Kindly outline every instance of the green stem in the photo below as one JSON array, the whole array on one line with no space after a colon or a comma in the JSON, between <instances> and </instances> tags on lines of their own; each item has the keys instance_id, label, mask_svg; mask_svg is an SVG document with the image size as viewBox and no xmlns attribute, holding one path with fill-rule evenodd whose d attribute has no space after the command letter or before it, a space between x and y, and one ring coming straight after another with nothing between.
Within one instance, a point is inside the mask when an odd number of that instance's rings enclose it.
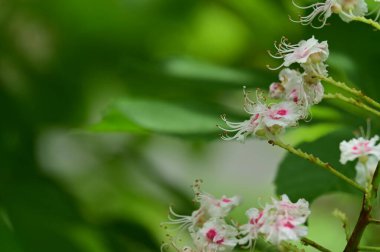
<instances>
[{"instance_id":1,"label":"green stem","mask_svg":"<svg viewBox=\"0 0 380 252\"><path fill-rule=\"evenodd\" d=\"M369 220L370 223L380 225L380 220L375 219L371 218Z\"/></svg>"},{"instance_id":2,"label":"green stem","mask_svg":"<svg viewBox=\"0 0 380 252\"><path fill-rule=\"evenodd\" d=\"M313 247L318 250L324 252L332 252L328 249L327 249L321 245L305 237L300 240L305 244L303 245L305 245Z\"/></svg>"},{"instance_id":3,"label":"green stem","mask_svg":"<svg viewBox=\"0 0 380 252\"><path fill-rule=\"evenodd\" d=\"M375 29L380 30L380 24L377 22L371 19L368 19L364 17L353 17L352 20L368 24L375 28Z\"/></svg>"},{"instance_id":4,"label":"green stem","mask_svg":"<svg viewBox=\"0 0 380 252\"><path fill-rule=\"evenodd\" d=\"M311 154L306 153L299 149L297 149L290 145L284 143L277 139L278 140L270 140L269 143L273 145L276 145L294 154L315 164L319 166L328 171L339 178L343 180L357 189L364 193L366 192L366 190L355 182L341 173L335 169L328 163L322 161L317 157Z\"/></svg>"},{"instance_id":5,"label":"green stem","mask_svg":"<svg viewBox=\"0 0 380 252\"><path fill-rule=\"evenodd\" d=\"M380 111L378 111L355 99L351 97L347 97L339 93L335 93L333 94L329 93L324 95L324 98L329 99L338 99L345 102L349 103L359 108L363 109L380 117Z\"/></svg>"},{"instance_id":6,"label":"green stem","mask_svg":"<svg viewBox=\"0 0 380 252\"><path fill-rule=\"evenodd\" d=\"M380 247L365 246L362 246L358 248L360 252L361 251L380 251Z\"/></svg>"},{"instance_id":7,"label":"green stem","mask_svg":"<svg viewBox=\"0 0 380 252\"><path fill-rule=\"evenodd\" d=\"M367 96L361 91L354 88L349 87L348 85L343 82L340 82L335 80L331 77L326 77L321 75L317 75L317 77L326 82L337 87L346 91L356 96L365 101L372 106L380 109L380 103L377 102L371 98Z\"/></svg>"}]
</instances>

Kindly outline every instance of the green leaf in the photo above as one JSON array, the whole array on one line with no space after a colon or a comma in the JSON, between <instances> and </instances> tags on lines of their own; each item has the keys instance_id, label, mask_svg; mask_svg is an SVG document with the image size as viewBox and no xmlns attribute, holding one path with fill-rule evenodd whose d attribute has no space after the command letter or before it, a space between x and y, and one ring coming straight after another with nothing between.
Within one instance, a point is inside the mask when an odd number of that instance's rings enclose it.
<instances>
[{"instance_id":1,"label":"green leaf","mask_svg":"<svg viewBox=\"0 0 380 252\"><path fill-rule=\"evenodd\" d=\"M287 194L291 199L296 200L300 198L304 198L310 202L322 195L335 192L340 192L355 193L356 190L342 180L320 167L294 155L289 153L282 161L279 167L275 180L276 192L278 195L283 194ZM355 176L354 162L349 163L343 167L339 162L340 152L339 147L339 143L344 140L350 140L353 136L349 130L335 132L325 136L313 142L308 143L304 143L298 146L302 150L318 157L323 161L329 163L340 172L353 179Z\"/></svg>"},{"instance_id":2,"label":"green leaf","mask_svg":"<svg viewBox=\"0 0 380 252\"><path fill-rule=\"evenodd\" d=\"M186 135L214 133L218 131L216 125L217 119L217 115L213 115L206 112L188 108L178 104L155 100L131 98L126 98L118 101L111 105L101 121L97 124L90 126L90 130L96 131L119 132L142 133L154 132L158 133Z\"/></svg>"}]
</instances>

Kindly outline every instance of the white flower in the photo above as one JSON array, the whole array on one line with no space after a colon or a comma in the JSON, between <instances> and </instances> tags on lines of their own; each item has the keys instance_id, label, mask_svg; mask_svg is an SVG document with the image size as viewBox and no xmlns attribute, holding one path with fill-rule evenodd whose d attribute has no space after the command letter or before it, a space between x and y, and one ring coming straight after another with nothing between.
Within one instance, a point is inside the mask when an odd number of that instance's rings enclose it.
<instances>
[{"instance_id":1,"label":"white flower","mask_svg":"<svg viewBox=\"0 0 380 252\"><path fill-rule=\"evenodd\" d=\"M308 103L309 104L317 104L321 102L323 98L324 94L324 88L321 82L319 81L316 83L310 84L306 84L305 87L304 87Z\"/></svg>"},{"instance_id":2,"label":"white flower","mask_svg":"<svg viewBox=\"0 0 380 252\"><path fill-rule=\"evenodd\" d=\"M259 137L272 137L282 133L285 128L297 125L297 121L302 117L302 113L299 107L293 102L280 102L282 103L275 104L271 106L267 106L262 104L251 104L246 111L250 113L255 113L249 118L251 119L241 122L230 122L223 116L222 118L230 129L220 128L227 132L235 132L235 135L231 136L222 136L222 139L227 140L231 140L235 139L242 142L248 135L253 134Z\"/></svg>"},{"instance_id":3,"label":"white flower","mask_svg":"<svg viewBox=\"0 0 380 252\"><path fill-rule=\"evenodd\" d=\"M292 20L292 21L300 23L303 25L310 25L315 28L322 28L327 23L327 19L334 13L338 14L342 20L346 22L350 22L355 17L363 17L368 11L367 3L363 0L327 0L324 2L320 2L312 4L308 6L303 7L298 5L292 0L295 6L301 9L312 9L312 11L309 15L301 17L300 20ZM316 27L313 23L316 18L321 24Z\"/></svg>"},{"instance_id":4,"label":"white flower","mask_svg":"<svg viewBox=\"0 0 380 252\"><path fill-rule=\"evenodd\" d=\"M231 251L237 245L238 241L236 237L238 234L237 230L232 226L228 225L221 219L211 219L204 224L202 228L195 233L191 234L194 242L196 246L200 251L204 252Z\"/></svg>"},{"instance_id":5,"label":"white flower","mask_svg":"<svg viewBox=\"0 0 380 252\"><path fill-rule=\"evenodd\" d=\"M376 143L379 139L379 135L378 137L377 135L372 138L368 139L361 137L353 139L348 142L343 140L340 144L340 152L341 150L340 162L345 165L348 161L352 161L358 158L364 157L363 158L367 157L371 155L375 156L379 161L380 159L380 145L376 145Z\"/></svg>"},{"instance_id":6,"label":"white flower","mask_svg":"<svg viewBox=\"0 0 380 252\"><path fill-rule=\"evenodd\" d=\"M355 181L359 184L365 187L367 187L371 181L374 174L379 161L376 157L372 156L369 156L367 161L365 162L357 162L356 167L355 165L356 172L356 176Z\"/></svg>"},{"instance_id":7,"label":"white flower","mask_svg":"<svg viewBox=\"0 0 380 252\"><path fill-rule=\"evenodd\" d=\"M267 109L263 115L264 116L263 120L263 124L268 128L270 128L274 126L278 126L281 128L283 128L291 126L295 126L300 118L301 114L300 116L299 107L293 102L283 102L273 105Z\"/></svg>"},{"instance_id":8,"label":"white flower","mask_svg":"<svg viewBox=\"0 0 380 252\"><path fill-rule=\"evenodd\" d=\"M197 196L197 200L200 204L200 209L204 209L204 210L210 218L223 218L227 216L231 211L234 208L240 204L241 200L241 198L237 196L232 196L234 197L229 198L225 196L222 196L221 199L217 199L211 195L203 193L201 193Z\"/></svg>"},{"instance_id":9,"label":"white flower","mask_svg":"<svg viewBox=\"0 0 380 252\"><path fill-rule=\"evenodd\" d=\"M263 227L262 226L262 231L265 235L265 239L270 242L277 245L284 241L291 241L289 240L297 241L301 238L306 236L308 232L307 226L303 226L304 223L298 220L291 217L279 215L268 216L267 221Z\"/></svg>"},{"instance_id":10,"label":"white flower","mask_svg":"<svg viewBox=\"0 0 380 252\"><path fill-rule=\"evenodd\" d=\"M276 70L283 66L287 67L294 63L299 63L306 70L304 71L311 70L314 72L322 74L317 68L323 68L324 62L328 58L329 54L328 45L326 40L320 43L313 37L307 40L302 40L297 44L293 45L288 43L286 38L282 38L278 46L275 42L275 47L277 50L276 56L269 53L273 58L280 59L284 59L284 62L278 67L269 69Z\"/></svg>"},{"instance_id":11,"label":"white flower","mask_svg":"<svg viewBox=\"0 0 380 252\"><path fill-rule=\"evenodd\" d=\"M281 200L277 200L273 199L273 204L271 205L268 204L264 209L264 213L263 217L265 220L263 226L261 227L261 231L266 239L266 240L278 245L282 241L294 240L296 241L303 237L307 235L307 227L303 225L307 219L310 214L309 205L307 201L303 199L298 200L296 203L292 203L286 195L282 195Z\"/></svg>"},{"instance_id":12,"label":"white flower","mask_svg":"<svg viewBox=\"0 0 380 252\"><path fill-rule=\"evenodd\" d=\"M273 203L273 205L276 209L277 213L278 214L286 216L290 216L295 219L297 219L301 222L305 222L308 216L310 215L309 204L305 199L299 199L296 203L292 203L287 195L286 196L285 194L281 196L281 200L272 199Z\"/></svg>"},{"instance_id":13,"label":"white flower","mask_svg":"<svg viewBox=\"0 0 380 252\"><path fill-rule=\"evenodd\" d=\"M217 199L213 196L209 194L199 192L194 200L200 204L198 209L192 212L191 216L176 214L170 206L169 210L169 222L163 223L164 224L175 224L180 225L180 230L188 229L191 233L197 230L208 220L214 218L223 218L227 216L232 210L234 208L239 205L241 200L239 196L234 196L230 198L224 196L220 199Z\"/></svg>"},{"instance_id":14,"label":"white flower","mask_svg":"<svg viewBox=\"0 0 380 252\"><path fill-rule=\"evenodd\" d=\"M281 82L277 83L273 83L270 87L270 98L282 98L288 101L292 101L298 105L302 109L303 106L304 117L307 117L308 110L311 105L318 104L322 100L324 92L324 88L319 79L311 74L306 73L302 74L298 71L286 68L280 71L279 78ZM281 90L281 95L277 95L276 91L271 90L276 88L276 89Z\"/></svg>"},{"instance_id":15,"label":"white flower","mask_svg":"<svg viewBox=\"0 0 380 252\"><path fill-rule=\"evenodd\" d=\"M288 68L284 68L279 74L279 78L281 82L285 89L285 99L288 101L292 101L298 104L302 103L306 95L305 94L303 86L303 79L302 74L295 70L290 69Z\"/></svg>"},{"instance_id":16,"label":"white flower","mask_svg":"<svg viewBox=\"0 0 380 252\"><path fill-rule=\"evenodd\" d=\"M246 215L250 218L248 223L240 227L240 234L244 236L239 241L240 244L246 244L250 247L252 244L252 240L256 240L259 236L263 236L268 241L277 245L284 241L288 241L292 240L296 241L307 235L307 227L304 225L309 215L310 215L309 204L306 200L302 199L298 200L296 203L292 203L286 195L282 195L280 200L273 199L273 204L267 204L263 210L259 210L254 208L248 210Z\"/></svg>"},{"instance_id":17,"label":"white flower","mask_svg":"<svg viewBox=\"0 0 380 252\"><path fill-rule=\"evenodd\" d=\"M244 236L239 240L239 244L243 245L247 243L247 247L252 247L252 241L258 238L259 234L260 234L260 230L264 223L264 219L263 216L264 212L259 210L260 209L252 208L246 211L246 213L249 219L248 223L243 225L239 227L240 233L238 233Z\"/></svg>"}]
</instances>

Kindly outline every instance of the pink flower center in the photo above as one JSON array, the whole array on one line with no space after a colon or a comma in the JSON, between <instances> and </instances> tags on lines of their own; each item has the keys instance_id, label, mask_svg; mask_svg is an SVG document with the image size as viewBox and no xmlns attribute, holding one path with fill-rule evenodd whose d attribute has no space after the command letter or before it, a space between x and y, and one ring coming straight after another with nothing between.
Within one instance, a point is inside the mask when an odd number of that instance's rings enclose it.
<instances>
[{"instance_id":1,"label":"pink flower center","mask_svg":"<svg viewBox=\"0 0 380 252\"><path fill-rule=\"evenodd\" d=\"M263 212L260 212L257 218L251 218L250 220L250 224L254 225L257 224L258 224L259 220L262 218L263 214Z\"/></svg>"},{"instance_id":2,"label":"pink flower center","mask_svg":"<svg viewBox=\"0 0 380 252\"><path fill-rule=\"evenodd\" d=\"M224 242L224 239L222 238L218 240L214 241L214 240L217 235L217 231L215 229L211 229L206 233L206 237L207 237L209 241L214 242L218 244L220 244Z\"/></svg>"},{"instance_id":3,"label":"pink flower center","mask_svg":"<svg viewBox=\"0 0 380 252\"><path fill-rule=\"evenodd\" d=\"M366 154L370 152L371 151L371 147L369 145L368 147L369 143L370 142L366 141L364 142L360 142L356 145L352 147L352 153L355 154L359 155L364 154Z\"/></svg>"},{"instance_id":4,"label":"pink flower center","mask_svg":"<svg viewBox=\"0 0 380 252\"><path fill-rule=\"evenodd\" d=\"M210 229L206 234L207 237L210 241L214 241L213 240L217 234L216 230L214 229Z\"/></svg>"},{"instance_id":5,"label":"pink flower center","mask_svg":"<svg viewBox=\"0 0 380 252\"><path fill-rule=\"evenodd\" d=\"M286 115L288 111L284 109L279 109L281 110L278 110L276 114L281 116L285 116Z\"/></svg>"},{"instance_id":6,"label":"pink flower center","mask_svg":"<svg viewBox=\"0 0 380 252\"><path fill-rule=\"evenodd\" d=\"M227 198L223 198L222 201L222 202L226 203L230 203L231 201L231 200Z\"/></svg>"},{"instance_id":7,"label":"pink flower center","mask_svg":"<svg viewBox=\"0 0 380 252\"><path fill-rule=\"evenodd\" d=\"M299 98L298 97L297 90L295 89L294 88L291 92L290 97L293 98L293 102L298 103Z\"/></svg>"},{"instance_id":8,"label":"pink flower center","mask_svg":"<svg viewBox=\"0 0 380 252\"><path fill-rule=\"evenodd\" d=\"M291 223L289 221L285 223L284 226L285 227L292 229L296 227Z\"/></svg>"}]
</instances>

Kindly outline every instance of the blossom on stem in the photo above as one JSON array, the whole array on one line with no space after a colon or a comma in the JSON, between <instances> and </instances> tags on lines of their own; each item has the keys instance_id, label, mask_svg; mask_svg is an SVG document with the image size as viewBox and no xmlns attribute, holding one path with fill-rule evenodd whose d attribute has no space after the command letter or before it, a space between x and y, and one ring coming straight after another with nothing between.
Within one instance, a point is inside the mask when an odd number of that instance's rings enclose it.
<instances>
[{"instance_id":1,"label":"blossom on stem","mask_svg":"<svg viewBox=\"0 0 380 252\"><path fill-rule=\"evenodd\" d=\"M374 173L376 169L378 163L380 159L380 144L375 143L380 139L376 134L373 138L369 139L362 137L356 138L349 141L344 141L340 143L340 152L341 150L340 162L345 165L348 161L352 161L358 158L358 161L355 167L356 171L356 176L355 181L359 184L363 186L367 187L371 181Z\"/></svg>"},{"instance_id":2,"label":"blossom on stem","mask_svg":"<svg viewBox=\"0 0 380 252\"><path fill-rule=\"evenodd\" d=\"M239 240L239 244L243 244L242 245L246 244L246 247L252 247L253 241L257 239L261 231L260 230L264 223L264 217L263 219L264 211L260 211L260 210L255 208L251 208L246 211L246 215L247 215L249 219L248 223L243 225L239 227L240 232L239 232L243 237Z\"/></svg>"},{"instance_id":3,"label":"blossom on stem","mask_svg":"<svg viewBox=\"0 0 380 252\"><path fill-rule=\"evenodd\" d=\"M267 129L271 130L273 127L277 127L281 129L288 127L297 125L297 121L300 119L300 115L299 108L294 102L288 102L284 101L286 102L281 102L267 107L267 109L263 114L263 123Z\"/></svg>"},{"instance_id":4,"label":"blossom on stem","mask_svg":"<svg viewBox=\"0 0 380 252\"><path fill-rule=\"evenodd\" d=\"M375 135L372 139L368 139L361 137L352 139L349 141L343 141L341 142L339 147L341 152L340 161L343 165L347 163L347 161L352 161L359 158L360 159L364 159L368 158L369 155L373 155L375 157L379 160L380 160L380 145L375 143L379 140L379 136Z\"/></svg>"},{"instance_id":5,"label":"blossom on stem","mask_svg":"<svg viewBox=\"0 0 380 252\"><path fill-rule=\"evenodd\" d=\"M264 98L257 94L257 101L253 101L249 99L245 92L245 111L250 114L250 118L242 122L229 122L224 115L222 119L229 128L228 129L218 126L227 133L236 133L232 136L224 135L221 139L228 140L233 140L244 141L247 136L252 135L267 138L272 138L283 132L285 128L297 125L298 120L302 118L302 112L299 106L292 102L284 101L276 104L268 105L263 103Z\"/></svg>"},{"instance_id":6,"label":"blossom on stem","mask_svg":"<svg viewBox=\"0 0 380 252\"><path fill-rule=\"evenodd\" d=\"M285 61L278 67L269 69L276 70L284 66L287 67L295 63L299 63L303 67L305 71L310 71L321 74L325 74L325 67L324 63L327 59L329 55L327 40L320 43L313 37L307 40L303 40L296 44L292 44L288 43L287 39L282 38L278 46L275 42L275 47L277 51L275 55L268 53L274 58L278 59L282 59Z\"/></svg>"},{"instance_id":7,"label":"blossom on stem","mask_svg":"<svg viewBox=\"0 0 380 252\"><path fill-rule=\"evenodd\" d=\"M217 199L213 196L209 194L205 193L198 193L195 199L200 205L198 209L192 212L191 216L176 214L170 206L169 210L170 214L168 217L170 221L165 224L180 224L180 229L185 229L194 230L202 226L205 221L212 218L223 218L227 216L231 212L233 208L240 204L240 197L236 196L229 198L224 195L221 199Z\"/></svg>"},{"instance_id":8,"label":"blossom on stem","mask_svg":"<svg viewBox=\"0 0 380 252\"><path fill-rule=\"evenodd\" d=\"M224 220L220 219L212 219L204 223L203 227L196 232L191 234L196 247L200 251L204 252L231 251L237 245L238 241L236 237L238 234L236 228L230 225L226 224Z\"/></svg>"},{"instance_id":9,"label":"blossom on stem","mask_svg":"<svg viewBox=\"0 0 380 252\"><path fill-rule=\"evenodd\" d=\"M318 103L322 100L324 92L324 88L319 79L310 74L306 73L302 74L298 71L286 68L280 72L279 76L280 82L276 83L272 83L269 90L269 94L271 98L278 99L283 99L287 101L291 101L298 105L303 112L303 117L307 117L308 112L310 106ZM275 91L272 89L276 89Z\"/></svg>"},{"instance_id":10,"label":"blossom on stem","mask_svg":"<svg viewBox=\"0 0 380 252\"><path fill-rule=\"evenodd\" d=\"M267 204L262 211L254 208L247 211L247 216L250 218L248 223L240 227L240 234L244 236L238 241L242 244L247 244L251 246L253 240L261 235L268 241L274 244L278 245L283 241L288 241L292 240L296 241L307 235L307 227L304 225L307 219L310 214L309 205L307 201L303 199L298 200L296 203L292 203L289 199L287 195L282 195L280 200L273 199L273 204Z\"/></svg>"},{"instance_id":11,"label":"blossom on stem","mask_svg":"<svg viewBox=\"0 0 380 252\"><path fill-rule=\"evenodd\" d=\"M363 17L368 11L367 3L363 0L327 0L323 2L319 2L312 4L308 6L300 6L292 0L294 5L298 8L306 10L312 9L311 13L305 16L301 16L299 20L292 20L292 21L300 23L303 25L310 25L315 28L321 28L327 24L327 19L334 13L339 15L341 19L345 22L350 22L355 17ZM314 21L317 19L320 23L320 25L314 25Z\"/></svg>"},{"instance_id":12,"label":"blossom on stem","mask_svg":"<svg viewBox=\"0 0 380 252\"><path fill-rule=\"evenodd\" d=\"M236 196L229 198L228 197L224 195L219 199L217 199L213 196L209 194L203 193L199 193L196 198L196 201L200 203L200 209L204 209L202 210L211 218L223 218L227 216L232 210L234 208L239 205L241 201L240 197Z\"/></svg>"}]
</instances>

